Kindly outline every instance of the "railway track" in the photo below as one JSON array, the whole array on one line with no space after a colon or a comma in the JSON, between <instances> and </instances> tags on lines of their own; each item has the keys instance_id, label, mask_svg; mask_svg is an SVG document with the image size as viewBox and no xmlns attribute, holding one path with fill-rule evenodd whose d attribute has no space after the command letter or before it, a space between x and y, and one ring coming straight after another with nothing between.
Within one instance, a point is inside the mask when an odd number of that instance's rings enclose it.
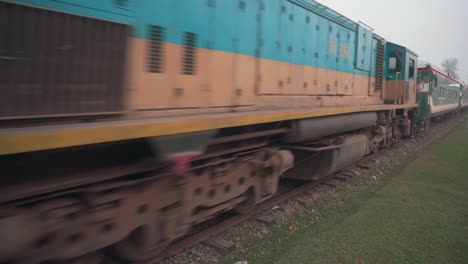
<instances>
[{"instance_id":1,"label":"railway track","mask_svg":"<svg viewBox=\"0 0 468 264\"><path fill-rule=\"evenodd\" d=\"M275 196L260 204L254 209L248 213L235 215L227 219L193 234L173 244L167 248L161 256L150 260L137 262L139 264L154 264L159 263L184 251L200 243L204 242L230 228L254 217L258 214L299 195L323 184L333 179L343 171L345 171L355 167L357 164L361 164L377 156L378 153L373 153L368 155L363 159L348 166L339 171L321 179L304 184L286 191Z\"/></svg>"}]
</instances>

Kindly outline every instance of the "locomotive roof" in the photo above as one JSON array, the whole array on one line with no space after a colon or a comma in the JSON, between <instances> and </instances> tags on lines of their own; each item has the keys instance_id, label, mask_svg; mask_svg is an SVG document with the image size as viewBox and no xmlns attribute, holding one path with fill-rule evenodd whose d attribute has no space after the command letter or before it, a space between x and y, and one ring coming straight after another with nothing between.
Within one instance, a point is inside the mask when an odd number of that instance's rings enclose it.
<instances>
[{"instance_id":1,"label":"locomotive roof","mask_svg":"<svg viewBox=\"0 0 468 264\"><path fill-rule=\"evenodd\" d=\"M328 7L322 4L312 0L307 1L305 0L292 0L292 2L294 2L313 12L325 17L345 26L351 27L355 28L358 24L352 20L347 17Z\"/></svg>"},{"instance_id":2,"label":"locomotive roof","mask_svg":"<svg viewBox=\"0 0 468 264\"><path fill-rule=\"evenodd\" d=\"M410 49L406 47L399 44L398 44L391 42L387 42L389 43L396 46L400 47L404 49L408 52L416 56L418 56L418 54Z\"/></svg>"},{"instance_id":3,"label":"locomotive roof","mask_svg":"<svg viewBox=\"0 0 468 264\"><path fill-rule=\"evenodd\" d=\"M343 26L353 30L357 30L359 23L356 22L342 14L316 1L312 0L288 0L293 2L302 7L318 15L330 20ZM374 35L380 39L384 39L382 37L374 33Z\"/></svg>"}]
</instances>

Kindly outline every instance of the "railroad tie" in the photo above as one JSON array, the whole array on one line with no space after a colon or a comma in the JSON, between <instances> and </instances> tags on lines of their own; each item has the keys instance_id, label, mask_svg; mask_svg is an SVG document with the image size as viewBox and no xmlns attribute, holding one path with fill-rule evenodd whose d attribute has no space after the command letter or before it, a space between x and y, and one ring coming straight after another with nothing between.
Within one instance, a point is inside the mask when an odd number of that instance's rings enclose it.
<instances>
[{"instance_id":1,"label":"railroad tie","mask_svg":"<svg viewBox=\"0 0 468 264\"><path fill-rule=\"evenodd\" d=\"M218 237L215 237L203 242L213 247L222 255L226 255L230 253L236 249L236 247L234 243L226 240L222 238Z\"/></svg>"},{"instance_id":2,"label":"railroad tie","mask_svg":"<svg viewBox=\"0 0 468 264\"><path fill-rule=\"evenodd\" d=\"M274 218L270 216L263 213L264 214L259 214L254 217L254 221L255 220L259 222L263 223L267 225L274 225L275 223L275 222Z\"/></svg>"},{"instance_id":3,"label":"railroad tie","mask_svg":"<svg viewBox=\"0 0 468 264\"><path fill-rule=\"evenodd\" d=\"M370 165L363 163L359 164L355 167L357 167L363 169L369 170L370 169Z\"/></svg>"},{"instance_id":4,"label":"railroad tie","mask_svg":"<svg viewBox=\"0 0 468 264\"><path fill-rule=\"evenodd\" d=\"M335 177L338 181L347 182L351 181L351 176L347 174L337 174L339 175L335 175Z\"/></svg>"}]
</instances>

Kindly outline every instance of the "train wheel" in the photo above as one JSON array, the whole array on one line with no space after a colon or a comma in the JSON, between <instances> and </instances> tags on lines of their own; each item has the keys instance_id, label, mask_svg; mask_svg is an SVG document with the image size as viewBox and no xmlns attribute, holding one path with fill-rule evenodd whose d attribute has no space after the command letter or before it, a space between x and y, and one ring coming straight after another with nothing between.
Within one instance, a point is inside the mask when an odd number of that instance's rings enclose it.
<instances>
[{"instance_id":1,"label":"train wheel","mask_svg":"<svg viewBox=\"0 0 468 264\"><path fill-rule=\"evenodd\" d=\"M382 146L382 142L384 141L384 137L381 135L377 135L372 138L369 145L370 150L374 153L377 153L378 151Z\"/></svg>"},{"instance_id":2,"label":"train wheel","mask_svg":"<svg viewBox=\"0 0 468 264\"><path fill-rule=\"evenodd\" d=\"M394 132L393 139L395 143L399 141L402 137L401 128L398 126L397 125L394 129Z\"/></svg>"},{"instance_id":3,"label":"train wheel","mask_svg":"<svg viewBox=\"0 0 468 264\"><path fill-rule=\"evenodd\" d=\"M128 237L114 245L113 249L115 254L122 258L126 260L133 261L139 261L148 260L156 257L162 253L167 247L170 243L170 240L160 241L155 241L153 235L156 230L152 230L152 228L145 227L141 227L133 231Z\"/></svg>"},{"instance_id":4,"label":"train wheel","mask_svg":"<svg viewBox=\"0 0 468 264\"><path fill-rule=\"evenodd\" d=\"M238 213L241 214L247 214L253 210L258 202L257 196L253 187L251 188L245 192L244 197L246 198L245 201L236 206L234 210Z\"/></svg>"},{"instance_id":5,"label":"train wheel","mask_svg":"<svg viewBox=\"0 0 468 264\"><path fill-rule=\"evenodd\" d=\"M430 119L426 119L424 123L424 131L427 131L425 132L429 131L430 127Z\"/></svg>"}]
</instances>

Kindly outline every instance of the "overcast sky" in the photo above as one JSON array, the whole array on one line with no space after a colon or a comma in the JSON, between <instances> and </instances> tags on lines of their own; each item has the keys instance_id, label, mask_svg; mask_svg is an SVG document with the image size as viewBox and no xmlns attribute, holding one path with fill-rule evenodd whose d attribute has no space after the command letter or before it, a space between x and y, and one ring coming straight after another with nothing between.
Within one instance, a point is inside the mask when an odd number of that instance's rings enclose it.
<instances>
[{"instance_id":1,"label":"overcast sky","mask_svg":"<svg viewBox=\"0 0 468 264\"><path fill-rule=\"evenodd\" d=\"M433 63L440 67L443 60L452 57L459 58L459 74L461 79L468 83L468 0L352 0L316 0L319 2L335 10L357 22L361 21L374 28L376 33L388 40L407 47L417 53L420 59Z\"/></svg>"}]
</instances>

